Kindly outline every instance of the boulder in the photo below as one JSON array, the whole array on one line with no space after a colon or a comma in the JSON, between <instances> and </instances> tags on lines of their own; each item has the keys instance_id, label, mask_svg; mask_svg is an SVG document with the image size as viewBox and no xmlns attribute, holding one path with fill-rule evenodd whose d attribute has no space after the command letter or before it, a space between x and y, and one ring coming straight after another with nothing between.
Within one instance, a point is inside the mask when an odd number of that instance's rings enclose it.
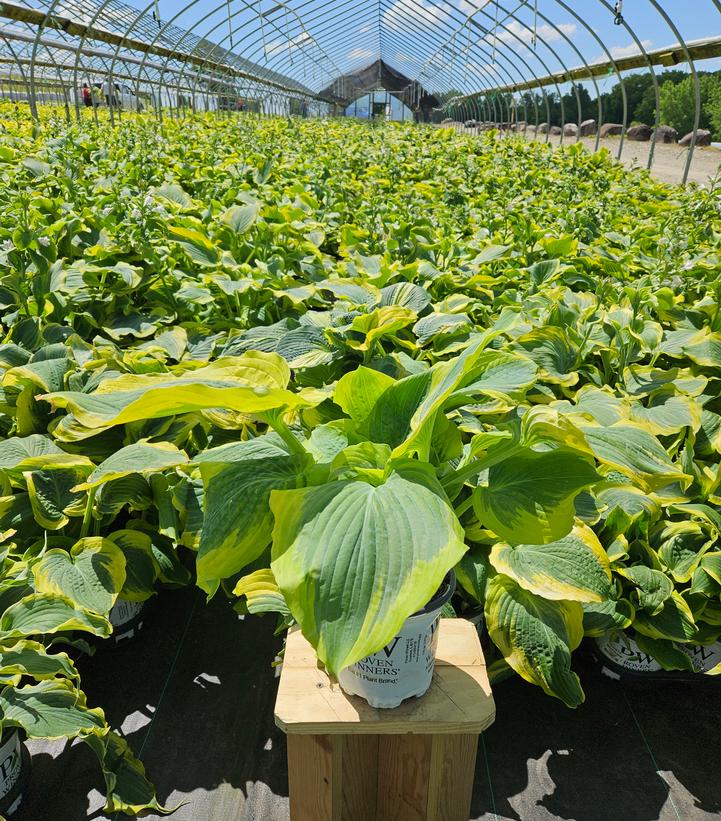
<instances>
[{"instance_id":1,"label":"boulder","mask_svg":"<svg viewBox=\"0 0 721 821\"><path fill-rule=\"evenodd\" d=\"M562 129L558 126L551 126L550 131L549 129L549 134L553 136L558 136L562 134Z\"/></svg>"},{"instance_id":2,"label":"boulder","mask_svg":"<svg viewBox=\"0 0 721 821\"><path fill-rule=\"evenodd\" d=\"M664 143L676 143L678 140L678 131L671 126L661 125L656 129L654 130L652 138L655 142Z\"/></svg>"},{"instance_id":3,"label":"boulder","mask_svg":"<svg viewBox=\"0 0 721 821\"><path fill-rule=\"evenodd\" d=\"M582 137L593 136L597 133L597 123L595 119L589 119L582 122L580 128L580 134Z\"/></svg>"},{"instance_id":4,"label":"boulder","mask_svg":"<svg viewBox=\"0 0 721 821\"><path fill-rule=\"evenodd\" d=\"M601 126L600 133L600 137L603 138L613 136L619 136L623 134L624 128L622 124L612 123L605 123Z\"/></svg>"},{"instance_id":5,"label":"boulder","mask_svg":"<svg viewBox=\"0 0 721 821\"><path fill-rule=\"evenodd\" d=\"M524 133L527 129L527 121L520 121L512 125L512 130L518 133Z\"/></svg>"},{"instance_id":6,"label":"boulder","mask_svg":"<svg viewBox=\"0 0 721 821\"><path fill-rule=\"evenodd\" d=\"M642 124L629 127L626 132L626 137L632 141L650 141L653 131L648 125Z\"/></svg>"},{"instance_id":7,"label":"boulder","mask_svg":"<svg viewBox=\"0 0 721 821\"><path fill-rule=\"evenodd\" d=\"M567 123L564 125L563 132L564 136L577 136L579 130L577 124L573 123Z\"/></svg>"},{"instance_id":8,"label":"boulder","mask_svg":"<svg viewBox=\"0 0 721 821\"><path fill-rule=\"evenodd\" d=\"M539 134L544 134L548 133L549 129L549 124L545 122L540 124L536 127L536 133Z\"/></svg>"},{"instance_id":9,"label":"boulder","mask_svg":"<svg viewBox=\"0 0 721 821\"><path fill-rule=\"evenodd\" d=\"M703 129L698 129L696 132L696 139L695 146L710 146L712 141L712 135L711 131ZM689 132L678 142L682 146L690 146L694 132Z\"/></svg>"}]
</instances>

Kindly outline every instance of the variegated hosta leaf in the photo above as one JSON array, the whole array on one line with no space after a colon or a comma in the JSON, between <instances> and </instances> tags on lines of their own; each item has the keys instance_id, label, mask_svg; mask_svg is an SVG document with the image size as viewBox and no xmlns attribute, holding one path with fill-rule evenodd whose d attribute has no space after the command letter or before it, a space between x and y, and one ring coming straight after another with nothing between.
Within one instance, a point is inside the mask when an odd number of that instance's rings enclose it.
<instances>
[{"instance_id":1,"label":"variegated hosta leaf","mask_svg":"<svg viewBox=\"0 0 721 821\"><path fill-rule=\"evenodd\" d=\"M583 622L584 634L588 636L599 637L611 631L625 629L631 625L635 614L635 610L631 603L625 599L616 600L608 599L602 602L583 603Z\"/></svg>"},{"instance_id":2,"label":"variegated hosta leaf","mask_svg":"<svg viewBox=\"0 0 721 821\"><path fill-rule=\"evenodd\" d=\"M85 482L75 489L82 490L93 488L107 482L133 474L140 474L156 472L188 462L188 456L173 444L166 442L152 443L145 441L140 441L120 449L101 463L87 478Z\"/></svg>"},{"instance_id":3,"label":"variegated hosta leaf","mask_svg":"<svg viewBox=\"0 0 721 821\"><path fill-rule=\"evenodd\" d=\"M592 426L580 426L586 439L596 458L601 462L614 468L638 483L642 483L648 489L655 489L675 481L687 482L691 479L673 462L664 448L655 436L639 427L626 424L616 424L610 427Z\"/></svg>"},{"instance_id":4,"label":"variegated hosta leaf","mask_svg":"<svg viewBox=\"0 0 721 821\"><path fill-rule=\"evenodd\" d=\"M568 337L567 333L561 328L553 326L547 326L532 331L517 339L516 343L538 366L541 370L541 376L545 381L566 386L574 386L578 381L578 361L580 353L579 349Z\"/></svg>"},{"instance_id":5,"label":"variegated hosta leaf","mask_svg":"<svg viewBox=\"0 0 721 821\"><path fill-rule=\"evenodd\" d=\"M494 545L491 554L491 562L495 570L514 579L521 587L547 599L587 602L603 602L610 593L611 573L608 557L593 531L585 525L577 524L568 535L554 542L539 545L521 544L514 547L504 544Z\"/></svg>"},{"instance_id":6,"label":"variegated hosta leaf","mask_svg":"<svg viewBox=\"0 0 721 821\"><path fill-rule=\"evenodd\" d=\"M28 676L37 680L52 679L56 677L65 677L71 679L78 679L78 673L73 662L65 652L53 653L48 653L44 645L38 642L24 640L0 649L0 680L15 676Z\"/></svg>"},{"instance_id":7,"label":"variegated hosta leaf","mask_svg":"<svg viewBox=\"0 0 721 821\"><path fill-rule=\"evenodd\" d=\"M110 532L107 540L111 542L124 558L125 564L125 579L119 592L123 599L136 602L145 601L154 594L158 570L153 552L152 540L148 534L138 530L123 529Z\"/></svg>"},{"instance_id":8,"label":"variegated hosta leaf","mask_svg":"<svg viewBox=\"0 0 721 821\"><path fill-rule=\"evenodd\" d=\"M4 727L22 727L30 738L52 739L57 738L73 738L92 734L103 735L107 730L107 724L102 710L89 708L83 693L67 681L48 680L18 688L10 686L5 688L0 694L0 711Z\"/></svg>"},{"instance_id":9,"label":"variegated hosta leaf","mask_svg":"<svg viewBox=\"0 0 721 821\"><path fill-rule=\"evenodd\" d=\"M105 637L110 635L112 628L106 617L78 607L70 598L54 594L31 594L7 608L0 619L0 638L3 639L78 630Z\"/></svg>"},{"instance_id":10,"label":"variegated hosta leaf","mask_svg":"<svg viewBox=\"0 0 721 821\"><path fill-rule=\"evenodd\" d=\"M61 549L48 550L32 567L36 590L40 593L58 594L71 600L80 608L104 615L110 611L126 580L126 562L123 553L112 541L98 537L89 537L80 540L68 551Z\"/></svg>"},{"instance_id":11,"label":"variegated hosta leaf","mask_svg":"<svg viewBox=\"0 0 721 821\"><path fill-rule=\"evenodd\" d=\"M655 614L649 614L644 611L637 611L634 626L636 631L653 639L667 639L682 642L691 642L695 638L697 630L693 615L685 599L678 593L674 591L664 604L660 611Z\"/></svg>"},{"instance_id":12,"label":"variegated hosta leaf","mask_svg":"<svg viewBox=\"0 0 721 821\"><path fill-rule=\"evenodd\" d=\"M146 776L143 764L135 757L126 741L114 732L108 732L104 734L89 734L84 739L88 745L96 753L101 765L106 785L106 804L103 812L110 814L118 813L134 815L146 810L162 815L172 814L177 808L167 808L159 804L156 796L155 789Z\"/></svg>"},{"instance_id":13,"label":"variegated hosta leaf","mask_svg":"<svg viewBox=\"0 0 721 821\"><path fill-rule=\"evenodd\" d=\"M68 524L70 516L79 517L83 515L87 496L78 485L87 475L87 470L54 468L29 471L23 472L36 521L47 530L58 530Z\"/></svg>"},{"instance_id":14,"label":"variegated hosta leaf","mask_svg":"<svg viewBox=\"0 0 721 821\"><path fill-rule=\"evenodd\" d=\"M599 477L586 455L566 448L558 448L550 451L533 451L529 449L510 455L490 468L486 482L473 491L473 506L479 521L500 537L513 544L544 544L558 540L567 535L572 528L575 514L574 499L581 490L591 486Z\"/></svg>"},{"instance_id":15,"label":"variegated hosta leaf","mask_svg":"<svg viewBox=\"0 0 721 821\"><path fill-rule=\"evenodd\" d=\"M275 612L286 618L291 616L290 610L270 568L261 569L241 578L235 586L233 593L239 597L246 596L248 612L252 613Z\"/></svg>"},{"instance_id":16,"label":"variegated hosta leaf","mask_svg":"<svg viewBox=\"0 0 721 821\"><path fill-rule=\"evenodd\" d=\"M57 408L64 408L71 412L79 424L89 429L101 429L130 422L167 416L218 407L245 413L259 413L276 409L310 407L324 400L326 394L312 389L303 389L297 393L287 390L289 371L286 362L276 354L249 352L239 357L220 359L211 365L179 376L163 374L127 375L103 381L94 393L62 392L44 395L45 399Z\"/></svg>"},{"instance_id":17,"label":"variegated hosta leaf","mask_svg":"<svg viewBox=\"0 0 721 821\"><path fill-rule=\"evenodd\" d=\"M571 653L579 644L583 636L583 610L580 603L568 601L549 601L523 589L511 579L503 575L497 575L489 581L486 594L485 616L490 636L510 666L526 680L541 687L546 693L562 700L568 707L576 707L585 700L577 675L571 671Z\"/></svg>"},{"instance_id":18,"label":"variegated hosta leaf","mask_svg":"<svg viewBox=\"0 0 721 821\"><path fill-rule=\"evenodd\" d=\"M464 554L463 532L449 504L426 487L392 473L384 483L376 486L361 481L337 482L295 490L274 491L270 501L275 520L271 567L290 610L332 674L377 650L392 638L408 616L429 602L447 572Z\"/></svg>"},{"instance_id":19,"label":"variegated hosta leaf","mask_svg":"<svg viewBox=\"0 0 721 821\"><path fill-rule=\"evenodd\" d=\"M222 465L215 463L202 463L201 468L205 490L205 515L197 562L197 584L211 596L215 593L221 580L233 576L257 558L271 542L273 519L269 504L272 490L298 487L302 480L303 462L296 457L284 456L254 459Z\"/></svg>"},{"instance_id":20,"label":"variegated hosta leaf","mask_svg":"<svg viewBox=\"0 0 721 821\"><path fill-rule=\"evenodd\" d=\"M659 570L640 565L618 568L618 573L635 585L639 608L647 611L652 615L659 613L663 608L665 603L670 597L673 591L673 583L671 579Z\"/></svg>"}]
</instances>

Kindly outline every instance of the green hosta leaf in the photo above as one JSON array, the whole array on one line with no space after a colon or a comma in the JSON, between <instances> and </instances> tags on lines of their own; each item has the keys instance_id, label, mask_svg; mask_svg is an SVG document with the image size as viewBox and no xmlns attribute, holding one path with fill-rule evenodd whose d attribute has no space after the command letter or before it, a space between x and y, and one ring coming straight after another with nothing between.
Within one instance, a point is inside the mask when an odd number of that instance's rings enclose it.
<instances>
[{"instance_id":1,"label":"green hosta leaf","mask_svg":"<svg viewBox=\"0 0 721 821\"><path fill-rule=\"evenodd\" d=\"M32 434L26 437L11 437L0 442L0 469L16 467L28 458L37 457L53 454L62 454L63 452L50 437L39 434Z\"/></svg>"},{"instance_id":2,"label":"green hosta leaf","mask_svg":"<svg viewBox=\"0 0 721 821\"><path fill-rule=\"evenodd\" d=\"M175 810L163 807L158 803L153 785L148 781L142 763L136 759L126 741L113 732L102 735L89 735L84 739L97 755L103 770L106 786L106 804L103 811L108 814L121 813L133 816L147 810L162 815L171 814Z\"/></svg>"},{"instance_id":3,"label":"green hosta leaf","mask_svg":"<svg viewBox=\"0 0 721 821\"><path fill-rule=\"evenodd\" d=\"M102 710L88 708L84 694L67 681L47 680L37 684L18 688L6 687L0 694L0 712L4 726L22 727L30 738L48 739L61 738L73 738L90 734L103 735L107 730L107 724Z\"/></svg>"},{"instance_id":4,"label":"green hosta leaf","mask_svg":"<svg viewBox=\"0 0 721 821\"><path fill-rule=\"evenodd\" d=\"M233 576L258 557L271 541L273 520L269 505L271 491L297 487L302 481L303 464L298 458L285 456L251 459L222 466L214 463L204 463L201 468L205 489L205 515L197 562L197 584L210 595L215 593L221 580Z\"/></svg>"},{"instance_id":5,"label":"green hosta leaf","mask_svg":"<svg viewBox=\"0 0 721 821\"><path fill-rule=\"evenodd\" d=\"M59 595L47 594L34 594L25 597L11 606L4 612L0 621L0 637L19 637L73 630L85 631L104 637L109 636L112 629L108 620L104 617L77 607L71 599Z\"/></svg>"},{"instance_id":6,"label":"green hosta leaf","mask_svg":"<svg viewBox=\"0 0 721 821\"><path fill-rule=\"evenodd\" d=\"M653 434L659 436L668 436L678 432L687 427L697 431L701 424L701 408L693 398L666 393L658 393L650 399L647 408L637 402L631 404L630 415L631 420Z\"/></svg>"},{"instance_id":7,"label":"green hosta leaf","mask_svg":"<svg viewBox=\"0 0 721 821\"><path fill-rule=\"evenodd\" d=\"M79 679L78 673L70 657L64 652L49 654L43 645L37 642L24 640L7 647L0 648L0 680L12 676L28 676L38 680L51 679L57 677L63 677L71 679Z\"/></svg>"},{"instance_id":8,"label":"green hosta leaf","mask_svg":"<svg viewBox=\"0 0 721 821\"><path fill-rule=\"evenodd\" d=\"M682 642L692 641L696 635L697 630L691 610L680 594L674 591L657 614L649 614L643 611L637 611L633 626L637 632L654 639L665 639Z\"/></svg>"},{"instance_id":9,"label":"green hosta leaf","mask_svg":"<svg viewBox=\"0 0 721 821\"><path fill-rule=\"evenodd\" d=\"M188 456L174 445L166 442L152 443L145 441L141 441L122 448L100 464L77 489L89 489L110 481L134 474L141 474L157 472L188 462Z\"/></svg>"},{"instance_id":10,"label":"green hosta leaf","mask_svg":"<svg viewBox=\"0 0 721 821\"><path fill-rule=\"evenodd\" d=\"M714 540L708 538L708 535L700 525L693 521L668 522L659 536L661 543L657 553L663 564L677 582L685 582L690 581L692 574L699 564L704 553L712 547Z\"/></svg>"},{"instance_id":11,"label":"green hosta leaf","mask_svg":"<svg viewBox=\"0 0 721 821\"><path fill-rule=\"evenodd\" d=\"M114 543L100 537L88 537L77 542L69 552L62 549L52 549L45 552L38 562L32 566L36 590L40 593L61 595L73 601L77 607L104 615L109 612L125 582L126 576L124 555Z\"/></svg>"},{"instance_id":12,"label":"green hosta leaf","mask_svg":"<svg viewBox=\"0 0 721 821\"><path fill-rule=\"evenodd\" d=\"M635 611L632 605L626 599L616 600L609 599L602 602L583 603L583 621L584 633L588 636L599 637L613 630L623 630L632 624Z\"/></svg>"},{"instance_id":13,"label":"green hosta leaf","mask_svg":"<svg viewBox=\"0 0 721 821\"><path fill-rule=\"evenodd\" d=\"M286 360L291 368L295 369L315 367L319 365L328 364L333 361L333 351L322 330L313 326L303 326L287 333L279 341L274 351Z\"/></svg>"},{"instance_id":14,"label":"green hosta leaf","mask_svg":"<svg viewBox=\"0 0 721 821\"><path fill-rule=\"evenodd\" d=\"M456 334L470 330L471 324L469 317L465 314L432 313L423 317L416 322L412 329L417 338L417 344L422 347L434 339L451 334Z\"/></svg>"},{"instance_id":15,"label":"green hosta leaf","mask_svg":"<svg viewBox=\"0 0 721 821\"><path fill-rule=\"evenodd\" d=\"M246 596L248 611L253 614L267 612L276 612L287 618L292 616L271 569L265 568L256 571L240 579L232 592L239 597Z\"/></svg>"},{"instance_id":16,"label":"green hosta leaf","mask_svg":"<svg viewBox=\"0 0 721 821\"><path fill-rule=\"evenodd\" d=\"M624 568L618 568L618 573L630 581L636 588L639 608L646 610L653 615L661 611L665 603L670 597L673 591L673 582L661 571L641 565Z\"/></svg>"},{"instance_id":17,"label":"green hosta leaf","mask_svg":"<svg viewBox=\"0 0 721 821\"><path fill-rule=\"evenodd\" d=\"M138 530L125 529L114 531L108 535L108 540L112 542L125 558L125 580L120 591L121 598L130 601L144 601L150 598L155 592L154 587L158 570L154 559L152 541L149 535Z\"/></svg>"},{"instance_id":18,"label":"green hosta leaf","mask_svg":"<svg viewBox=\"0 0 721 821\"><path fill-rule=\"evenodd\" d=\"M76 469L58 469L28 471L23 474L26 481L30 500L36 520L41 526L49 530L57 530L65 526L69 521L69 516L82 516L85 502L85 494L76 486L88 472Z\"/></svg>"},{"instance_id":19,"label":"green hosta leaf","mask_svg":"<svg viewBox=\"0 0 721 821\"><path fill-rule=\"evenodd\" d=\"M395 380L383 373L363 366L359 367L342 377L337 384L333 397L333 401L342 408L345 413L357 422L362 423L367 420L380 396L390 387L395 384Z\"/></svg>"},{"instance_id":20,"label":"green hosta leaf","mask_svg":"<svg viewBox=\"0 0 721 821\"><path fill-rule=\"evenodd\" d=\"M422 287L410 282L399 282L382 288L380 292L380 307L393 306L398 306L409 309L417 314L426 309L431 302L431 298L427 291Z\"/></svg>"},{"instance_id":21,"label":"green hosta leaf","mask_svg":"<svg viewBox=\"0 0 721 821\"><path fill-rule=\"evenodd\" d=\"M182 208L193 208L193 201L189 194L182 189L179 185L168 183L154 189L154 193L173 203Z\"/></svg>"},{"instance_id":22,"label":"green hosta leaf","mask_svg":"<svg viewBox=\"0 0 721 821\"><path fill-rule=\"evenodd\" d=\"M237 234L243 234L250 230L258 215L259 211L259 204L254 203L243 205L233 205L226 210L221 217L221 222L229 227Z\"/></svg>"},{"instance_id":23,"label":"green hosta leaf","mask_svg":"<svg viewBox=\"0 0 721 821\"><path fill-rule=\"evenodd\" d=\"M497 571L510 577L523 588L546 599L588 602L601 602L609 596L611 579L610 563L600 543L591 529L584 525L577 525L568 535L561 539L544 545L521 544L514 547L502 544L494 546L491 553L491 563Z\"/></svg>"},{"instance_id":24,"label":"green hosta leaf","mask_svg":"<svg viewBox=\"0 0 721 821\"><path fill-rule=\"evenodd\" d=\"M480 521L499 536L512 544L538 545L556 541L567 535L572 528L575 514L574 499L581 490L590 486L599 478L593 466L583 454L562 447L555 450L539 452L528 450L512 455L489 469L486 484L477 488L473 494L473 507Z\"/></svg>"},{"instance_id":25,"label":"green hosta leaf","mask_svg":"<svg viewBox=\"0 0 721 821\"><path fill-rule=\"evenodd\" d=\"M682 670L690 672L694 671L692 659L671 641L651 638L640 633L636 633L635 638L636 643L643 652L650 655L666 670Z\"/></svg>"},{"instance_id":26,"label":"green hosta leaf","mask_svg":"<svg viewBox=\"0 0 721 821\"><path fill-rule=\"evenodd\" d=\"M463 386L457 393L462 394L471 394L480 393L492 396L516 396L524 393L536 380L538 369L535 363L528 358L507 352L493 350L483 352L464 381Z\"/></svg>"},{"instance_id":27,"label":"green hosta leaf","mask_svg":"<svg viewBox=\"0 0 721 821\"><path fill-rule=\"evenodd\" d=\"M180 377L169 377L165 374L131 375L105 380L94 393L64 392L44 396L54 407L67 408L79 423L88 428L100 429L135 421L174 415L212 408L223 408L244 413L258 413L281 408L296 408L314 406L325 399L323 392L307 389L294 393L284 388L272 386L283 380L287 383L288 371L286 363L275 354L249 352L240 357L218 360L211 365Z\"/></svg>"},{"instance_id":28,"label":"green hosta leaf","mask_svg":"<svg viewBox=\"0 0 721 821\"><path fill-rule=\"evenodd\" d=\"M521 588L510 578L499 574L489 581L485 604L485 617L490 636L510 666L526 680L541 687L546 693L562 700L568 707L576 707L585 700L577 675L571 671L571 652L579 645L583 635L583 609L579 602L549 601Z\"/></svg>"},{"instance_id":29,"label":"green hosta leaf","mask_svg":"<svg viewBox=\"0 0 721 821\"><path fill-rule=\"evenodd\" d=\"M447 571L456 564L465 551L462 530L451 508L435 493L394 473L378 487L361 481L333 483L295 490L275 491L271 496L271 508L275 517L271 567L288 606L321 659L333 673L381 648L394 636L407 617L425 605L435 593Z\"/></svg>"},{"instance_id":30,"label":"green hosta leaf","mask_svg":"<svg viewBox=\"0 0 721 821\"><path fill-rule=\"evenodd\" d=\"M640 481L649 489L661 487L675 481L687 482L689 478L671 459L656 437L639 427L621 424L617 424L610 427L580 426L591 449L598 460L613 467L636 482Z\"/></svg>"},{"instance_id":31,"label":"green hosta leaf","mask_svg":"<svg viewBox=\"0 0 721 821\"><path fill-rule=\"evenodd\" d=\"M346 341L349 346L363 352L371 350L376 343L382 338L395 333L415 321L416 313L408 309L396 306L380 307L368 314L362 314L354 318L350 327L351 331L363 334L365 338L363 342L357 342L350 338Z\"/></svg>"},{"instance_id":32,"label":"green hosta leaf","mask_svg":"<svg viewBox=\"0 0 721 821\"><path fill-rule=\"evenodd\" d=\"M183 248L193 262L202 266L212 266L218 264L220 257L219 252L209 238L199 231L181 226L168 226L168 233L170 238Z\"/></svg>"},{"instance_id":33,"label":"green hosta leaf","mask_svg":"<svg viewBox=\"0 0 721 821\"><path fill-rule=\"evenodd\" d=\"M554 326L548 326L530 332L518 338L516 342L539 367L541 379L551 383L567 386L574 386L578 381L579 377L577 367L580 352L577 346L569 340L564 330Z\"/></svg>"}]
</instances>

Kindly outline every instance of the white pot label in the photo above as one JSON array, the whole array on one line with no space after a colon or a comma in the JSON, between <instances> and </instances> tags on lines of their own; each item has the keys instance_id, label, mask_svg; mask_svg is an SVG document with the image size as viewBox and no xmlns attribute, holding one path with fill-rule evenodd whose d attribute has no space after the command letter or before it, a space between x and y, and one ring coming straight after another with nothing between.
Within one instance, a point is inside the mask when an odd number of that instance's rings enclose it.
<instances>
[{"instance_id":1,"label":"white pot label","mask_svg":"<svg viewBox=\"0 0 721 821\"><path fill-rule=\"evenodd\" d=\"M22 766L21 745L20 739L17 732L13 732L0 748L0 799L4 798L15 786L19 778Z\"/></svg>"},{"instance_id":2,"label":"white pot label","mask_svg":"<svg viewBox=\"0 0 721 821\"><path fill-rule=\"evenodd\" d=\"M144 602L135 602L118 599L109 612L109 620L114 628L121 627L134 619L142 610L144 606Z\"/></svg>"},{"instance_id":3,"label":"white pot label","mask_svg":"<svg viewBox=\"0 0 721 821\"><path fill-rule=\"evenodd\" d=\"M600 652L610 661L621 667L634 672L656 672L663 669L659 663L649 654L642 651L631 637L621 631L607 634L595 640Z\"/></svg>"},{"instance_id":4,"label":"white pot label","mask_svg":"<svg viewBox=\"0 0 721 821\"><path fill-rule=\"evenodd\" d=\"M381 650L340 671L338 678L342 689L347 693L364 697L373 707L395 707L405 699L425 693L431 683L437 642L437 629L440 616L440 610L432 613L413 616L406 621L398 634Z\"/></svg>"},{"instance_id":5,"label":"white pot label","mask_svg":"<svg viewBox=\"0 0 721 821\"><path fill-rule=\"evenodd\" d=\"M721 643L718 642L712 645L690 645L678 644L675 646L691 658L695 673L706 673L721 663Z\"/></svg>"}]
</instances>

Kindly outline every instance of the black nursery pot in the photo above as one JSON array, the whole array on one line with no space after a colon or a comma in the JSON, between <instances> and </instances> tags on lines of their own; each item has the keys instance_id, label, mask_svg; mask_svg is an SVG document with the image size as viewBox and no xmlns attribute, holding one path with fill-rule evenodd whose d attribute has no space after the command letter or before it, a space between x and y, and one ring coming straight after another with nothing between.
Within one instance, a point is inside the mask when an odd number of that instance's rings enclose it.
<instances>
[{"instance_id":1,"label":"black nursery pot","mask_svg":"<svg viewBox=\"0 0 721 821\"><path fill-rule=\"evenodd\" d=\"M18 730L14 728L3 730L0 739L0 815L11 819L19 808L22 802L24 790L27 784L31 767L29 751L22 741Z\"/></svg>"}]
</instances>

